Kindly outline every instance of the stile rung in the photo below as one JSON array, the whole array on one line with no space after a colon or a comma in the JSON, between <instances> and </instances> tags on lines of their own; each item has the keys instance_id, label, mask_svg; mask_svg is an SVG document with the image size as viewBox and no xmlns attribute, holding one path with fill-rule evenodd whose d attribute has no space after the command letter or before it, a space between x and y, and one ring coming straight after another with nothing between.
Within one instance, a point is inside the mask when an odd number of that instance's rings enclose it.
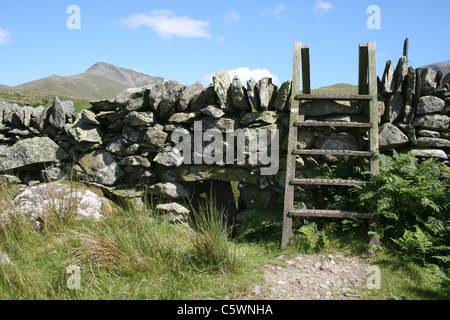
<instances>
[{"instance_id":1,"label":"stile rung","mask_svg":"<svg viewBox=\"0 0 450 320\"><path fill-rule=\"evenodd\" d=\"M300 122L295 122L294 125L298 127L338 127L359 128L372 128L372 124L370 123L347 122L340 122L318 121L304 121L302 122L298 121Z\"/></svg>"},{"instance_id":2,"label":"stile rung","mask_svg":"<svg viewBox=\"0 0 450 320\"><path fill-rule=\"evenodd\" d=\"M347 180L327 179L294 179L290 182L295 185L320 185L341 186L362 186L366 184L366 181L354 180Z\"/></svg>"},{"instance_id":3,"label":"stile rung","mask_svg":"<svg viewBox=\"0 0 450 320\"><path fill-rule=\"evenodd\" d=\"M371 151L365 151L343 150L337 150L315 149L298 149L293 151L294 156L295 155L324 155L345 156L358 156L369 157L373 156L374 153Z\"/></svg>"},{"instance_id":4,"label":"stile rung","mask_svg":"<svg viewBox=\"0 0 450 320\"><path fill-rule=\"evenodd\" d=\"M328 210L308 209L304 209L300 210L295 210L288 212L291 217L295 216L300 217L318 217L339 218L350 218L369 219L373 216L371 214L351 211L333 210Z\"/></svg>"},{"instance_id":5,"label":"stile rung","mask_svg":"<svg viewBox=\"0 0 450 320\"><path fill-rule=\"evenodd\" d=\"M296 101L297 100L324 100L345 101L368 101L372 100L372 96L370 95L366 95L344 94L299 94L295 96Z\"/></svg>"}]
</instances>

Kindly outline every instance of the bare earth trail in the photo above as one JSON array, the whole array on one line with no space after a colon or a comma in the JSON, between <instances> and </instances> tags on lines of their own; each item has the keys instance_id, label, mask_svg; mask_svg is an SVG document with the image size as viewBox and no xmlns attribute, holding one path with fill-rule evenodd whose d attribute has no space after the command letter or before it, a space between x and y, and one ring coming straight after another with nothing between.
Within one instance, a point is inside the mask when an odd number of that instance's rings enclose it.
<instances>
[{"instance_id":1,"label":"bare earth trail","mask_svg":"<svg viewBox=\"0 0 450 320\"><path fill-rule=\"evenodd\" d=\"M366 288L368 275L367 271L371 265L367 260L342 254L335 254L323 255L319 254L309 255L302 255L287 259L281 256L276 259L278 263L275 265L268 264L263 267L264 271L264 279L261 283L255 284L250 288L250 293L245 296L239 297L226 297L230 299L255 300L357 300L363 297L358 293Z\"/></svg>"}]
</instances>

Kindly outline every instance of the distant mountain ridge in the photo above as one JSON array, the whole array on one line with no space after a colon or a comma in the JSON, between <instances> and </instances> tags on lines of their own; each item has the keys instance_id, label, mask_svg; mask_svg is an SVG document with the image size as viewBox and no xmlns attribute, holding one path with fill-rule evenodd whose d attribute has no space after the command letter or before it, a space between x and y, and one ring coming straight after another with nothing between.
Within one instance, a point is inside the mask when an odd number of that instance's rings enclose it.
<instances>
[{"instance_id":1,"label":"distant mountain ridge","mask_svg":"<svg viewBox=\"0 0 450 320\"><path fill-rule=\"evenodd\" d=\"M446 60L448 61L437 62L439 63L434 63L421 67L424 68L430 68L437 71L437 70L441 70L443 72L444 76L450 73L450 60Z\"/></svg>"},{"instance_id":2,"label":"distant mountain ridge","mask_svg":"<svg viewBox=\"0 0 450 320\"><path fill-rule=\"evenodd\" d=\"M46 93L58 96L72 97L77 99L94 100L110 99L115 97L124 89L158 83L164 81L164 78L158 77L153 77L133 70L121 68L104 62L97 62L85 72L77 75L67 76L62 76L54 75L26 83L13 87L5 87L9 89Z\"/></svg>"}]
</instances>

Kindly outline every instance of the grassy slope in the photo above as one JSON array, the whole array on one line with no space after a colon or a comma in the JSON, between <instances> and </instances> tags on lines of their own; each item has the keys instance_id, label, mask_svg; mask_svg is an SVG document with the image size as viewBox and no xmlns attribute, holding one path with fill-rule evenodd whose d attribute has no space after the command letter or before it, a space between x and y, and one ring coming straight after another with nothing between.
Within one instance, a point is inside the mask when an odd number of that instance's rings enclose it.
<instances>
[{"instance_id":1,"label":"grassy slope","mask_svg":"<svg viewBox=\"0 0 450 320\"><path fill-rule=\"evenodd\" d=\"M70 97L76 99L91 100L97 100L114 98L119 93L127 87L115 81L93 75L81 74L65 77L53 76L27 83L14 87L14 90L37 92L43 92L54 95Z\"/></svg>"}]
</instances>

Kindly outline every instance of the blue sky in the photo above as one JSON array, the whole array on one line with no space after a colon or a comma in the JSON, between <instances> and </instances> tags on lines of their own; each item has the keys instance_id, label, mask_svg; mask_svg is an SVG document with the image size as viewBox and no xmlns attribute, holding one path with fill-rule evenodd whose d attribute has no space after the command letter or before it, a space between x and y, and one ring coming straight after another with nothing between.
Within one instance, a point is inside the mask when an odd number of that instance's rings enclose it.
<instances>
[{"instance_id":1,"label":"blue sky","mask_svg":"<svg viewBox=\"0 0 450 320\"><path fill-rule=\"evenodd\" d=\"M391 59L396 64L401 55L405 38L410 37L409 61L414 68L450 59L450 1L446 0L274 0L230 0L226 1L186 0L147 1L139 0L87 0L0 0L0 84L13 86L55 74L65 76L82 73L99 60L155 76L163 77L189 85L199 80L205 85L211 83L209 76L222 68L238 74L243 78L251 76L255 78L270 75L278 85L292 77L292 53L294 40L310 46L311 62L311 79L313 88L344 82L357 84L358 44L376 40L377 50L378 75L382 74L386 61ZM369 29L367 23L374 13L366 11L371 4L380 8L379 28ZM75 12L66 9L75 4L80 10L79 20L72 19ZM69 29L67 23L79 22L80 29Z\"/></svg>"}]
</instances>

